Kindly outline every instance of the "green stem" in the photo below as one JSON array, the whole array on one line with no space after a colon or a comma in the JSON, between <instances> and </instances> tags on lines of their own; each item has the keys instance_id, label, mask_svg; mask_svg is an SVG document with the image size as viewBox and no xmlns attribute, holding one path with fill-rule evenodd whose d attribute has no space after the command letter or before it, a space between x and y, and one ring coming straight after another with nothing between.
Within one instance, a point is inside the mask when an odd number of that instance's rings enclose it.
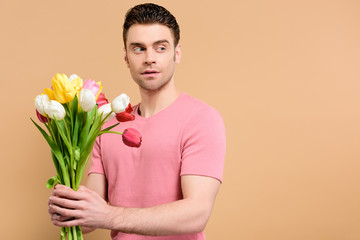
<instances>
[{"instance_id":1,"label":"green stem","mask_svg":"<svg viewBox=\"0 0 360 240\"><path fill-rule=\"evenodd\" d=\"M73 226L72 229L73 235L73 239L76 240L78 239L77 236L76 226Z\"/></svg>"},{"instance_id":2,"label":"green stem","mask_svg":"<svg viewBox=\"0 0 360 240\"><path fill-rule=\"evenodd\" d=\"M69 142L71 146L71 139L69 130L66 123L65 119L63 119L64 124L65 126L69 141Z\"/></svg>"},{"instance_id":3,"label":"green stem","mask_svg":"<svg viewBox=\"0 0 360 240\"><path fill-rule=\"evenodd\" d=\"M99 134L110 133L112 133L122 135L123 133L122 132L110 131L100 131Z\"/></svg>"},{"instance_id":4,"label":"green stem","mask_svg":"<svg viewBox=\"0 0 360 240\"><path fill-rule=\"evenodd\" d=\"M50 133L52 137L52 138L57 145L57 140L53 130L51 126L51 124L45 124Z\"/></svg>"},{"instance_id":5,"label":"green stem","mask_svg":"<svg viewBox=\"0 0 360 240\"><path fill-rule=\"evenodd\" d=\"M68 240L74 240L73 235L71 229L71 227L67 227L68 236Z\"/></svg>"},{"instance_id":6,"label":"green stem","mask_svg":"<svg viewBox=\"0 0 360 240\"><path fill-rule=\"evenodd\" d=\"M60 240L66 240L66 227L61 227Z\"/></svg>"},{"instance_id":7,"label":"green stem","mask_svg":"<svg viewBox=\"0 0 360 240\"><path fill-rule=\"evenodd\" d=\"M100 135L98 133L99 129L100 131L101 126L99 124L97 131L93 132L93 135L89 138L92 139L90 143L89 141L87 147L89 148L88 150L83 152L83 156L85 156L85 157L84 161L79 161L79 163L77 167L77 171L76 178L77 178L76 183L76 188L78 188L83 174L83 172L89 157L90 157L91 151L92 148L96 139L96 136ZM90 148L91 145L91 150Z\"/></svg>"},{"instance_id":8,"label":"green stem","mask_svg":"<svg viewBox=\"0 0 360 240\"><path fill-rule=\"evenodd\" d=\"M84 111L84 120L83 125L85 126L86 125L87 117L87 112Z\"/></svg>"},{"instance_id":9,"label":"green stem","mask_svg":"<svg viewBox=\"0 0 360 240\"><path fill-rule=\"evenodd\" d=\"M72 101L66 104L67 106L70 117L71 127L71 132L74 130L72 129L74 125L73 122L73 117L71 109L72 108L71 105Z\"/></svg>"},{"instance_id":10,"label":"green stem","mask_svg":"<svg viewBox=\"0 0 360 240\"><path fill-rule=\"evenodd\" d=\"M81 228L81 226L77 226L76 229L77 227L77 232L78 240L84 240Z\"/></svg>"},{"instance_id":11,"label":"green stem","mask_svg":"<svg viewBox=\"0 0 360 240\"><path fill-rule=\"evenodd\" d=\"M71 187L69 176L68 172L64 163L64 160L60 161L62 160L57 161L59 162L62 172L63 176L64 184L69 187Z\"/></svg>"},{"instance_id":12,"label":"green stem","mask_svg":"<svg viewBox=\"0 0 360 240\"><path fill-rule=\"evenodd\" d=\"M107 117L111 115L112 112L113 114L113 111L110 112L103 118L102 119L100 125L101 126L106 122L104 121L108 118ZM102 115L100 116L102 117Z\"/></svg>"},{"instance_id":13,"label":"green stem","mask_svg":"<svg viewBox=\"0 0 360 240\"><path fill-rule=\"evenodd\" d=\"M70 163L70 168L71 184L73 189L76 190L78 189L75 189L76 183L74 168L74 164L73 153L72 144L71 140L70 133L65 120L63 118L63 120L67 134L69 143L69 147Z\"/></svg>"}]
</instances>

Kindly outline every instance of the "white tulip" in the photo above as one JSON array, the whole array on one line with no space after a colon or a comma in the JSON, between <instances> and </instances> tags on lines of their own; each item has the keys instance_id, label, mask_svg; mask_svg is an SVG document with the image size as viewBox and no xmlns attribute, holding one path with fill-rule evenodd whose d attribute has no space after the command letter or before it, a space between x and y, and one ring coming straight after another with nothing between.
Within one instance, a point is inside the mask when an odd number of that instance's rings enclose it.
<instances>
[{"instance_id":1,"label":"white tulip","mask_svg":"<svg viewBox=\"0 0 360 240\"><path fill-rule=\"evenodd\" d=\"M75 79L79 77L78 75L74 74L72 74L69 78L70 83L71 82Z\"/></svg>"},{"instance_id":2,"label":"white tulip","mask_svg":"<svg viewBox=\"0 0 360 240\"><path fill-rule=\"evenodd\" d=\"M109 103L104 105L99 108L98 109L98 113L99 115L103 114L102 115L101 121L102 120L111 112L111 113L105 120L105 121L109 121L111 118L115 117L115 113L113 111L112 113L111 103Z\"/></svg>"},{"instance_id":3,"label":"white tulip","mask_svg":"<svg viewBox=\"0 0 360 240\"><path fill-rule=\"evenodd\" d=\"M48 95L44 94L40 95L38 95L35 100L35 106L37 110L41 115L45 115L46 114L44 108L47 104L48 105L50 101Z\"/></svg>"},{"instance_id":4,"label":"white tulip","mask_svg":"<svg viewBox=\"0 0 360 240\"><path fill-rule=\"evenodd\" d=\"M130 103L130 99L127 95L123 93L124 94L122 94L114 99L111 104L112 110L112 111L116 113L120 113L124 111L126 111L125 110L129 104Z\"/></svg>"},{"instance_id":5,"label":"white tulip","mask_svg":"<svg viewBox=\"0 0 360 240\"><path fill-rule=\"evenodd\" d=\"M79 103L82 109L86 112L88 112L92 110L96 104L95 96L91 90L87 89L83 89L80 91L79 98Z\"/></svg>"},{"instance_id":6,"label":"white tulip","mask_svg":"<svg viewBox=\"0 0 360 240\"><path fill-rule=\"evenodd\" d=\"M53 100L52 100L48 103L50 104L45 105L44 109L46 114L51 118L56 118L57 120L61 120L65 117L66 113L64 108L62 104L57 101Z\"/></svg>"}]
</instances>

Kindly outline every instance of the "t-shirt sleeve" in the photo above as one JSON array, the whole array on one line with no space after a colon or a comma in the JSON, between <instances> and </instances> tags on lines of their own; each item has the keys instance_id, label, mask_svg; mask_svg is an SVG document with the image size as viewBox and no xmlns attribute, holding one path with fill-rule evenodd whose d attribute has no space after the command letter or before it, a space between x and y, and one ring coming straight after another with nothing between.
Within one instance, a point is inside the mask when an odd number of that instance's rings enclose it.
<instances>
[{"instance_id":1,"label":"t-shirt sleeve","mask_svg":"<svg viewBox=\"0 0 360 240\"><path fill-rule=\"evenodd\" d=\"M180 175L198 175L216 178L222 183L226 145L225 127L222 119L219 113L214 108L210 108L198 112L193 116L191 118L184 128L182 139L182 162Z\"/></svg>"},{"instance_id":2,"label":"t-shirt sleeve","mask_svg":"<svg viewBox=\"0 0 360 240\"><path fill-rule=\"evenodd\" d=\"M99 135L95 141L91 155L91 165L88 175L92 173L97 173L104 174L104 169L101 154L101 138Z\"/></svg>"}]
</instances>

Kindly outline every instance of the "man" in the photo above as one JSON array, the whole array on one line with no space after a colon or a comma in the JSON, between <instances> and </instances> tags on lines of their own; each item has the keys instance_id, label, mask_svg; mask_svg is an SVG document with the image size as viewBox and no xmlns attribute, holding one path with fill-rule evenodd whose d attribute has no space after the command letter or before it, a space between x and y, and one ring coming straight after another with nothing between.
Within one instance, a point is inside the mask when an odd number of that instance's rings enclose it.
<instances>
[{"instance_id":1,"label":"man","mask_svg":"<svg viewBox=\"0 0 360 240\"><path fill-rule=\"evenodd\" d=\"M139 87L142 102L134 107L135 121L122 123L114 129L118 132L130 127L142 132L143 140L140 148L130 148L122 144L121 136L114 134L104 134L99 137L94 146L91 166L86 187L82 186L76 192L58 184L49 200L49 212L54 225L66 227L80 225L85 233L97 228L111 229L111 239L148 239L173 239L205 239L203 231L209 218L221 182L225 152L225 131L223 122L218 112L204 103L178 91L175 86L174 79L175 64L179 63L181 56L179 28L175 18L163 7L153 4L141 4L129 10L125 19L123 35L125 48L125 60L132 77ZM109 125L114 123L109 121Z\"/></svg>"}]
</instances>

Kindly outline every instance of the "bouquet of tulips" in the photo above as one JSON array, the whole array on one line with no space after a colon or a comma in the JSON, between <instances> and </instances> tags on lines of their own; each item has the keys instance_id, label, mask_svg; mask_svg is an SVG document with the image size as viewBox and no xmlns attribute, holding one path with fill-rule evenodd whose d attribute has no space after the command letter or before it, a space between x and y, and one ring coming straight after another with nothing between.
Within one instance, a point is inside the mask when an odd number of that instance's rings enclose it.
<instances>
[{"instance_id":1,"label":"bouquet of tulips","mask_svg":"<svg viewBox=\"0 0 360 240\"><path fill-rule=\"evenodd\" d=\"M79 188L84 169L91 153L96 137L104 133L112 133L121 134L124 144L130 147L140 147L141 143L141 134L136 130L131 128L125 129L123 133L110 131L121 122L134 120L135 116L131 114L132 110L129 97L125 94L121 94L110 103L101 92L103 87L101 83L90 80L83 81L81 78L74 74L68 78L65 74L56 74L52 80L52 87L44 89L45 93L38 95L35 99L35 106L38 119L45 125L46 131L31 119L44 137L51 148L51 154L57 175L49 179L46 184L48 188L52 188L57 183L65 185L75 190ZM65 240L67 235L69 240L74 240L83 239L80 226L61 229L60 239ZM102 129L103 124L115 116L119 122L109 127Z\"/></svg>"}]
</instances>

